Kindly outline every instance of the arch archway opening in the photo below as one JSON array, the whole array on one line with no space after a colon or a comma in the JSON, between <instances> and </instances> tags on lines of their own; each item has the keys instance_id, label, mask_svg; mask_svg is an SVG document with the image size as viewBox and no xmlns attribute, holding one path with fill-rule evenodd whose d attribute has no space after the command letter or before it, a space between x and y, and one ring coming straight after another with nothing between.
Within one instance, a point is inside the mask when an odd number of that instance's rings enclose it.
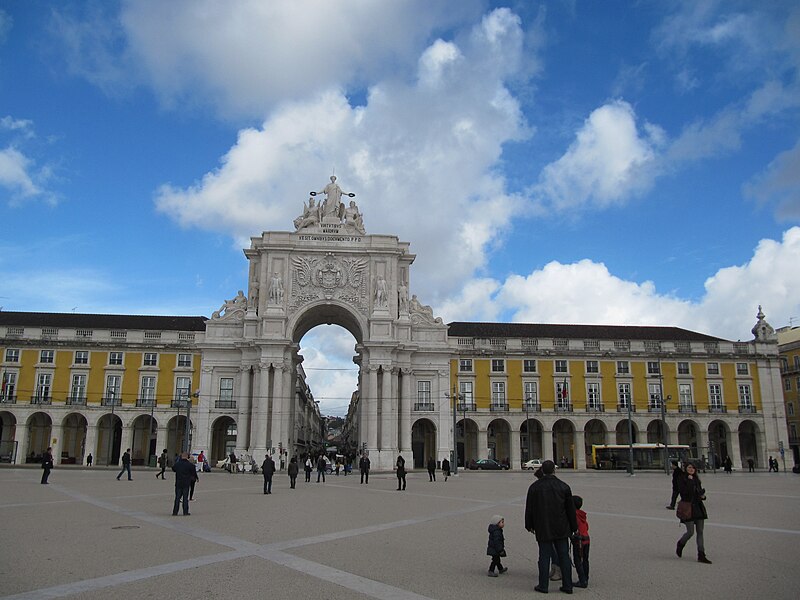
<instances>
[{"instance_id":1,"label":"arch archway opening","mask_svg":"<svg viewBox=\"0 0 800 600\"><path fill-rule=\"evenodd\" d=\"M470 462L478 459L478 425L473 419L459 419L456 428L458 467L463 468Z\"/></svg>"},{"instance_id":2,"label":"arch archway opening","mask_svg":"<svg viewBox=\"0 0 800 600\"><path fill-rule=\"evenodd\" d=\"M488 454L486 458L494 459L499 462L510 463L511 449L511 429L509 423L503 419L495 419L487 425L487 444Z\"/></svg>"},{"instance_id":3,"label":"arch archway opening","mask_svg":"<svg viewBox=\"0 0 800 600\"><path fill-rule=\"evenodd\" d=\"M574 468L576 464L575 431L575 427L573 423L567 419L560 419L553 424L553 449L553 460L563 467Z\"/></svg>"},{"instance_id":4,"label":"arch archway opening","mask_svg":"<svg viewBox=\"0 0 800 600\"><path fill-rule=\"evenodd\" d=\"M215 420L212 425L211 438L211 447L209 451L209 461L212 465L224 460L232 452L234 452L237 446L238 434L238 429L236 421L232 418L228 416L222 416Z\"/></svg>"},{"instance_id":5,"label":"arch archway opening","mask_svg":"<svg viewBox=\"0 0 800 600\"><path fill-rule=\"evenodd\" d=\"M41 462L43 454L50 445L50 441L52 432L52 419L48 414L41 412L36 412L30 416L27 422L28 436L28 443L25 456L27 463L34 463Z\"/></svg>"},{"instance_id":6,"label":"arch archway opening","mask_svg":"<svg viewBox=\"0 0 800 600\"><path fill-rule=\"evenodd\" d=\"M425 418L421 418L414 422L411 429L411 438L413 461L413 465L415 469L420 469L425 468L428 459L432 457L435 459L438 455L437 446L437 433L436 428L433 422Z\"/></svg>"},{"instance_id":7,"label":"arch archway opening","mask_svg":"<svg viewBox=\"0 0 800 600\"><path fill-rule=\"evenodd\" d=\"M97 427L97 438L94 459L94 465L118 465L121 454L120 448L122 441L122 422L119 416L115 414L107 413L98 420Z\"/></svg>"},{"instance_id":8,"label":"arch archway opening","mask_svg":"<svg viewBox=\"0 0 800 600\"><path fill-rule=\"evenodd\" d=\"M759 455L758 448L759 430L757 424L751 420L745 420L740 425L738 430L740 454L739 459L743 468L746 464L749 467L751 460L754 467L759 465Z\"/></svg>"},{"instance_id":9,"label":"arch archway opening","mask_svg":"<svg viewBox=\"0 0 800 600\"><path fill-rule=\"evenodd\" d=\"M71 413L64 418L62 422L62 436L60 464L82 464L86 451L85 446L88 423L86 418L81 413Z\"/></svg>"},{"instance_id":10,"label":"arch archway opening","mask_svg":"<svg viewBox=\"0 0 800 600\"><path fill-rule=\"evenodd\" d=\"M543 448L543 427L541 422L532 418L524 421L520 427L520 444L522 463L535 458L539 458L543 459L544 455Z\"/></svg>"},{"instance_id":11,"label":"arch archway opening","mask_svg":"<svg viewBox=\"0 0 800 600\"><path fill-rule=\"evenodd\" d=\"M147 414L136 417L131 425L131 456L133 465L148 465L155 466L157 454L156 447L156 439L157 423L156 419Z\"/></svg>"},{"instance_id":12,"label":"arch archway opening","mask_svg":"<svg viewBox=\"0 0 800 600\"><path fill-rule=\"evenodd\" d=\"M592 446L606 444L606 440L607 432L605 424L600 419L591 419L586 424L584 428L584 448L586 464L592 466Z\"/></svg>"},{"instance_id":13,"label":"arch archway opening","mask_svg":"<svg viewBox=\"0 0 800 600\"><path fill-rule=\"evenodd\" d=\"M0 411L0 462L15 463L18 451L16 438L17 424L16 417L11 412L5 411Z\"/></svg>"}]
</instances>

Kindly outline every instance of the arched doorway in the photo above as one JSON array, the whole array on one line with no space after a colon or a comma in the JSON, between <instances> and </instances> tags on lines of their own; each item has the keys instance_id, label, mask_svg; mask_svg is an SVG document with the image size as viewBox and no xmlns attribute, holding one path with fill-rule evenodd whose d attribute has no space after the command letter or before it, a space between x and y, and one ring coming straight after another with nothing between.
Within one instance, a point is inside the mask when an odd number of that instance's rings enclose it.
<instances>
[{"instance_id":1,"label":"arched doorway","mask_svg":"<svg viewBox=\"0 0 800 600\"><path fill-rule=\"evenodd\" d=\"M487 458L491 458L500 462L506 462L510 463L511 450L510 445L511 440L509 423L503 419L495 419L488 424L487 431L487 446L488 454Z\"/></svg>"},{"instance_id":2,"label":"arched doorway","mask_svg":"<svg viewBox=\"0 0 800 600\"><path fill-rule=\"evenodd\" d=\"M595 467L592 463L592 445L599 445L606 444L606 438L607 432L605 424L600 419L591 419L586 424L584 431L584 450L586 457L586 465L590 467Z\"/></svg>"},{"instance_id":3,"label":"arched doorway","mask_svg":"<svg viewBox=\"0 0 800 600\"><path fill-rule=\"evenodd\" d=\"M701 453L699 450L699 426L693 421L688 419L681 422L678 427L678 444L683 445L688 445L690 448L690 456L697 458L699 458Z\"/></svg>"},{"instance_id":4,"label":"arched doorway","mask_svg":"<svg viewBox=\"0 0 800 600\"><path fill-rule=\"evenodd\" d=\"M543 426L537 419L528 419L522 423L520 430L520 435L521 461L523 463L534 458L544 458L543 445Z\"/></svg>"},{"instance_id":5,"label":"arched doorway","mask_svg":"<svg viewBox=\"0 0 800 600\"><path fill-rule=\"evenodd\" d=\"M230 416L222 416L215 420L212 425L211 440L211 447L209 453L209 460L212 465L219 461L223 460L236 448L237 444L238 431L236 422Z\"/></svg>"},{"instance_id":6,"label":"arched doorway","mask_svg":"<svg viewBox=\"0 0 800 600\"><path fill-rule=\"evenodd\" d=\"M15 438L16 434L16 418L12 413L5 411L0 411L0 462L15 463L18 450Z\"/></svg>"},{"instance_id":7,"label":"arched doorway","mask_svg":"<svg viewBox=\"0 0 800 600\"><path fill-rule=\"evenodd\" d=\"M748 459L753 459L755 466L759 466L758 439L759 435L758 427L752 420L744 420L739 427L738 433L739 437L740 459L743 468L747 463Z\"/></svg>"},{"instance_id":8,"label":"arched doorway","mask_svg":"<svg viewBox=\"0 0 800 600\"><path fill-rule=\"evenodd\" d=\"M99 420L97 426L97 443L94 461L94 465L104 465L119 464L119 460L121 453L120 449L122 441L122 420L115 414L108 413L102 416Z\"/></svg>"},{"instance_id":9,"label":"arched doorway","mask_svg":"<svg viewBox=\"0 0 800 600\"><path fill-rule=\"evenodd\" d=\"M88 422L82 414L76 413L71 413L64 418L62 425L61 464L83 464L83 460L85 453L85 445Z\"/></svg>"},{"instance_id":10,"label":"arched doorway","mask_svg":"<svg viewBox=\"0 0 800 600\"><path fill-rule=\"evenodd\" d=\"M664 423L660 420L653 420L648 423L647 430L647 443L652 444L661 444L665 441L664 432L665 432Z\"/></svg>"},{"instance_id":11,"label":"arched doorway","mask_svg":"<svg viewBox=\"0 0 800 600\"><path fill-rule=\"evenodd\" d=\"M41 462L42 457L47 448L51 446L50 442L52 430L52 422L51 418L48 414L41 412L37 412L30 416L27 422L28 436L28 445L26 451L26 462L31 463ZM58 457L53 457L57 460Z\"/></svg>"},{"instance_id":12,"label":"arched doorway","mask_svg":"<svg viewBox=\"0 0 800 600\"><path fill-rule=\"evenodd\" d=\"M711 422L708 433L712 451L708 461L712 464L712 468L721 468L722 462L729 454L729 442L730 430L724 421L716 420Z\"/></svg>"},{"instance_id":13,"label":"arched doorway","mask_svg":"<svg viewBox=\"0 0 800 600\"><path fill-rule=\"evenodd\" d=\"M424 418L416 420L412 427L412 445L413 467L418 470L425 467L428 458L433 457L435 461L438 457L436 442L436 427L430 420Z\"/></svg>"},{"instance_id":14,"label":"arched doorway","mask_svg":"<svg viewBox=\"0 0 800 600\"><path fill-rule=\"evenodd\" d=\"M478 435L478 427L476 422L471 419L460 419L457 424L458 466L462 468L469 464L472 461L478 459L477 443Z\"/></svg>"},{"instance_id":15,"label":"arched doorway","mask_svg":"<svg viewBox=\"0 0 800 600\"><path fill-rule=\"evenodd\" d=\"M638 437L639 437L637 424L632 420L629 428L629 421L626 419L618 422L615 428L616 440L616 444L623 444L638 443ZM629 432L633 434L629 436Z\"/></svg>"},{"instance_id":16,"label":"arched doorway","mask_svg":"<svg viewBox=\"0 0 800 600\"><path fill-rule=\"evenodd\" d=\"M553 453L554 461L560 465L565 462L568 467L574 468L576 464L575 443L575 428L573 423L567 419L560 419L553 424Z\"/></svg>"},{"instance_id":17,"label":"arched doorway","mask_svg":"<svg viewBox=\"0 0 800 600\"><path fill-rule=\"evenodd\" d=\"M185 415L172 417L168 422L167 427L167 446L168 456L171 458L181 453L184 447L184 441L186 437L186 425L187 419ZM194 426L190 420L190 427Z\"/></svg>"},{"instance_id":18,"label":"arched doorway","mask_svg":"<svg viewBox=\"0 0 800 600\"><path fill-rule=\"evenodd\" d=\"M155 466L156 450L156 441L157 421L149 415L140 415L131 423L131 456L133 465L150 465Z\"/></svg>"}]
</instances>

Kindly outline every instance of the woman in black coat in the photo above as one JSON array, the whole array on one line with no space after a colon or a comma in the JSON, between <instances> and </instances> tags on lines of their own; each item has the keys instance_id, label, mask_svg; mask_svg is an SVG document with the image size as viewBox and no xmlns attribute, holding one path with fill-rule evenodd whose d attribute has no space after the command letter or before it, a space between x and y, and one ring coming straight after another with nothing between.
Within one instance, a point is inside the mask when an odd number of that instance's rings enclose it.
<instances>
[{"instance_id":1,"label":"woman in black coat","mask_svg":"<svg viewBox=\"0 0 800 600\"><path fill-rule=\"evenodd\" d=\"M705 554L703 533L704 527L704 521L707 517L707 512L703 500L705 500L705 491L702 486L696 467L692 462L686 466L686 474L680 479L679 492L681 500L679 504L679 511L682 503L689 503L691 507L690 515L685 518L681 518L681 522L686 526L686 533L678 540L676 551L677 555L681 558L683 549L696 530L697 534L698 563L712 564Z\"/></svg>"},{"instance_id":2,"label":"woman in black coat","mask_svg":"<svg viewBox=\"0 0 800 600\"><path fill-rule=\"evenodd\" d=\"M399 455L396 462L396 474L398 481L398 486L397 491L406 490L406 478L405 461L401 454Z\"/></svg>"}]
</instances>

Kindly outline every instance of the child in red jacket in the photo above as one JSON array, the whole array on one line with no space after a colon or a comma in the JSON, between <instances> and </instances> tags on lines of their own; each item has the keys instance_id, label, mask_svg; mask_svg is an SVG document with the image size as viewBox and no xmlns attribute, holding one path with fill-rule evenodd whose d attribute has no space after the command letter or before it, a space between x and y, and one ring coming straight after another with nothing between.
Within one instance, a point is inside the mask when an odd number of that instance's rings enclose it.
<instances>
[{"instance_id":1,"label":"child in red jacket","mask_svg":"<svg viewBox=\"0 0 800 600\"><path fill-rule=\"evenodd\" d=\"M578 533L573 539L573 561L576 569L578 581L574 585L577 587L584 588L588 587L590 542L588 522L586 512L582 511L583 500L580 496L574 495L573 499L576 509L576 515L578 526Z\"/></svg>"}]
</instances>

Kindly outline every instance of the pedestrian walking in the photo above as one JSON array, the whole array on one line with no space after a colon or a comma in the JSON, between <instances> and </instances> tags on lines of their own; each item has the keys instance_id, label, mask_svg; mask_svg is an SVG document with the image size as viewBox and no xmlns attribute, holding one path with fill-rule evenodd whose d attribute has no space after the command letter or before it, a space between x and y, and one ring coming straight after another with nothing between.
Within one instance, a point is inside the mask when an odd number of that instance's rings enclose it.
<instances>
[{"instance_id":1,"label":"pedestrian walking","mask_svg":"<svg viewBox=\"0 0 800 600\"><path fill-rule=\"evenodd\" d=\"M52 448L48 447L45 452L42 458L42 465L43 473L41 479L41 484L47 484L50 482L48 480L50 473L54 466L53 461Z\"/></svg>"},{"instance_id":2,"label":"pedestrian walking","mask_svg":"<svg viewBox=\"0 0 800 600\"><path fill-rule=\"evenodd\" d=\"M167 449L164 449L158 459L158 465L160 468L160 472L156 474L156 478L161 477L163 481L165 478L165 470L167 466L168 456Z\"/></svg>"},{"instance_id":3,"label":"pedestrian walking","mask_svg":"<svg viewBox=\"0 0 800 600\"><path fill-rule=\"evenodd\" d=\"M699 563L711 564L710 560L706 557L704 545L704 522L707 518L707 512L704 504L705 496L705 491L701 483L696 467L693 463L689 463L686 468L686 473L681 482L680 489L681 500L678 506L678 518L686 527L686 531L677 543L676 554L681 558L684 547L694 534L696 529L697 535L696 539Z\"/></svg>"},{"instance_id":4,"label":"pedestrian walking","mask_svg":"<svg viewBox=\"0 0 800 600\"><path fill-rule=\"evenodd\" d=\"M671 461L672 469L672 492L670 501L666 508L669 510L675 510L675 503L679 493L679 486L683 473L677 460Z\"/></svg>"},{"instance_id":5,"label":"pedestrian walking","mask_svg":"<svg viewBox=\"0 0 800 600\"><path fill-rule=\"evenodd\" d=\"M730 457L731 456L726 456L723 462L724 472L727 474L732 474L732 461Z\"/></svg>"},{"instance_id":6,"label":"pedestrian walking","mask_svg":"<svg viewBox=\"0 0 800 600\"><path fill-rule=\"evenodd\" d=\"M264 481L263 494L271 494L272 481L275 470L275 463L268 453L266 455L261 467Z\"/></svg>"},{"instance_id":7,"label":"pedestrian walking","mask_svg":"<svg viewBox=\"0 0 800 600\"><path fill-rule=\"evenodd\" d=\"M92 467L93 465L93 457L92 453L89 453L86 459L86 462L88 467Z\"/></svg>"},{"instance_id":8,"label":"pedestrian walking","mask_svg":"<svg viewBox=\"0 0 800 600\"><path fill-rule=\"evenodd\" d=\"M122 457L122 469L115 479L120 480L123 473L127 471L128 481L132 480L131 471L131 461L130 448L125 451Z\"/></svg>"},{"instance_id":9,"label":"pedestrian walking","mask_svg":"<svg viewBox=\"0 0 800 600\"><path fill-rule=\"evenodd\" d=\"M288 468L288 473L290 480L290 489L296 489L296 480L298 475L299 469L296 458L294 455L290 460Z\"/></svg>"},{"instance_id":10,"label":"pedestrian walking","mask_svg":"<svg viewBox=\"0 0 800 600\"><path fill-rule=\"evenodd\" d=\"M236 472L237 468L237 458L234 451L232 451L229 455L229 473L232 474Z\"/></svg>"},{"instance_id":11,"label":"pedestrian walking","mask_svg":"<svg viewBox=\"0 0 800 600\"><path fill-rule=\"evenodd\" d=\"M436 462L432 456L428 458L427 467L429 478L429 482L436 482Z\"/></svg>"},{"instance_id":12,"label":"pedestrian walking","mask_svg":"<svg viewBox=\"0 0 800 600\"><path fill-rule=\"evenodd\" d=\"M199 480L198 470L197 465L194 460L190 456L189 461L192 465L194 467L194 471L193 476L190 483L189 492L189 501L194 501L193 497L195 489L196 484Z\"/></svg>"},{"instance_id":13,"label":"pedestrian walking","mask_svg":"<svg viewBox=\"0 0 800 600\"><path fill-rule=\"evenodd\" d=\"M573 536L573 562L575 567L578 580L573 586L583 588L588 587L589 569L589 558L590 542L588 521L586 512L582 510L583 500L580 496L574 495L573 501L575 505L578 528L577 534Z\"/></svg>"},{"instance_id":14,"label":"pedestrian walking","mask_svg":"<svg viewBox=\"0 0 800 600\"><path fill-rule=\"evenodd\" d=\"M189 516L189 490L194 477L196 476L196 470L194 466L188 459L188 453L183 452L175 462L172 467L173 472L175 472L175 496L172 515L177 517L179 508L182 504L183 516Z\"/></svg>"},{"instance_id":15,"label":"pedestrian walking","mask_svg":"<svg viewBox=\"0 0 800 600\"><path fill-rule=\"evenodd\" d=\"M320 455L317 461L317 482L318 484L322 476L322 482L325 483L325 480L327 463L324 455Z\"/></svg>"},{"instance_id":16,"label":"pedestrian walking","mask_svg":"<svg viewBox=\"0 0 800 600\"><path fill-rule=\"evenodd\" d=\"M751 457L750 456L747 460L748 466L748 472L754 472L754 459Z\"/></svg>"},{"instance_id":17,"label":"pedestrian walking","mask_svg":"<svg viewBox=\"0 0 800 600\"><path fill-rule=\"evenodd\" d=\"M566 593L572 593L573 584L569 551L569 540L578 529L574 502L570 487L555 476L555 463L547 459L542 466L542 477L533 483L529 488L526 500L525 519L525 528L536 536L539 549L538 568L538 583L534 589L539 592L547 593L549 585L549 572L551 562L557 562L560 566L562 578L560 590Z\"/></svg>"},{"instance_id":18,"label":"pedestrian walking","mask_svg":"<svg viewBox=\"0 0 800 600\"><path fill-rule=\"evenodd\" d=\"M450 475L450 464L448 459L444 458L441 465L444 477L444 478L445 483Z\"/></svg>"},{"instance_id":19,"label":"pedestrian walking","mask_svg":"<svg viewBox=\"0 0 800 600\"><path fill-rule=\"evenodd\" d=\"M405 461L401 454L399 455L396 462L396 474L398 481L398 486L397 491L406 490L406 478Z\"/></svg>"},{"instance_id":20,"label":"pedestrian walking","mask_svg":"<svg viewBox=\"0 0 800 600\"><path fill-rule=\"evenodd\" d=\"M504 518L500 515L494 515L491 519L488 528L488 532L489 536L487 548L487 555L491 556L492 560L488 570L488 576L492 577L496 577L500 574L506 573L508 569L502 565L501 558L507 556L504 544L504 536L503 532L504 524Z\"/></svg>"},{"instance_id":21,"label":"pedestrian walking","mask_svg":"<svg viewBox=\"0 0 800 600\"><path fill-rule=\"evenodd\" d=\"M306 459L304 466L305 476L305 482L310 482L311 477L311 473L313 469L313 463L309 454Z\"/></svg>"}]
</instances>

